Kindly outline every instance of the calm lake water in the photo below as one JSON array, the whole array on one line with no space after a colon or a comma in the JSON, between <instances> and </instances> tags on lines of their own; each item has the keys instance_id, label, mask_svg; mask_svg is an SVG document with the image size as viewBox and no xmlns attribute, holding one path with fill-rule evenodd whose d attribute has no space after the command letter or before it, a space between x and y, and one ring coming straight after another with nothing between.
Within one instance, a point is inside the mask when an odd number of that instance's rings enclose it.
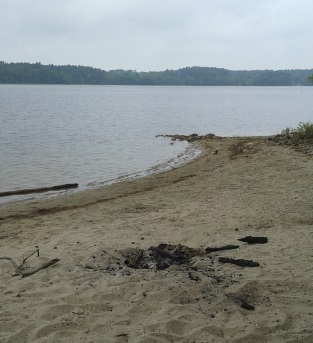
<instances>
[{"instance_id":1,"label":"calm lake water","mask_svg":"<svg viewBox=\"0 0 313 343\"><path fill-rule=\"evenodd\" d=\"M196 132L200 134L212 133L223 136L248 135L268 135L278 133L287 126L296 127L300 121L313 121L313 87L177 87L121 86L76 86L54 85L0 85L0 192L17 189L50 186L66 183L79 183L81 189L99 186L130 174L142 175L146 171L176 165L197 152L188 149L188 143L176 143L171 145L169 139L155 137L159 134L188 134ZM0 198L0 202L18 199L17 198Z\"/></svg>"}]
</instances>

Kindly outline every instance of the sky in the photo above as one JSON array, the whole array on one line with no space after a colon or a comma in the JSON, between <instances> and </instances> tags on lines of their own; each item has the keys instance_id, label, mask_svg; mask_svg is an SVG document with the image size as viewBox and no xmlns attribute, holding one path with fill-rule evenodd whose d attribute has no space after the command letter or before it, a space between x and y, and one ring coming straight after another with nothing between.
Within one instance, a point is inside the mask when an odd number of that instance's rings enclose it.
<instances>
[{"instance_id":1,"label":"sky","mask_svg":"<svg viewBox=\"0 0 313 343\"><path fill-rule=\"evenodd\" d=\"M0 0L0 61L11 62L23 62L62 65L82 65L109 70L118 69L144 71L159 71L194 66L215 67L233 70L296 69L313 69L313 0L80 0Z\"/></svg>"}]
</instances>

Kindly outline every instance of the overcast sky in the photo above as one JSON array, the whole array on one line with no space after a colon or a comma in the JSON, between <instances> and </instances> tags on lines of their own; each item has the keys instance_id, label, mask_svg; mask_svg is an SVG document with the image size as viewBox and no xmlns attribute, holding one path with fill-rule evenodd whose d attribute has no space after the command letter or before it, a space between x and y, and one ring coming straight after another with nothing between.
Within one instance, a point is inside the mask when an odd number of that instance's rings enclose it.
<instances>
[{"instance_id":1,"label":"overcast sky","mask_svg":"<svg viewBox=\"0 0 313 343\"><path fill-rule=\"evenodd\" d=\"M119 69L130 69L140 71L158 71L168 69L176 69L188 66L198 66L219 67L235 70L274 69L313 69L313 0L0 0L0 60L7 62L39 62L43 64L92 66L106 70Z\"/></svg>"}]
</instances>

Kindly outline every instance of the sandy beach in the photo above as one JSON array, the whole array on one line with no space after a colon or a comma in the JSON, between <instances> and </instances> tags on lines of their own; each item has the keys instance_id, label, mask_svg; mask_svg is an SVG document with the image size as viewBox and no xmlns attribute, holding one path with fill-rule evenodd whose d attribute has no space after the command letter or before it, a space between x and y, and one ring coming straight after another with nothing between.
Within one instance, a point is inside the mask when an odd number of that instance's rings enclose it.
<instances>
[{"instance_id":1,"label":"sandy beach","mask_svg":"<svg viewBox=\"0 0 313 343\"><path fill-rule=\"evenodd\" d=\"M51 199L11 203L0 205L0 256L12 258L18 264L39 248L39 252L30 257L22 267L34 268L53 259L60 259L55 264L27 277L12 276L15 272L13 265L9 260L0 260L0 342L9 343L31 342L35 343L80 342L96 343L113 342L185 342L271 342L275 343L296 342L313 343L313 156L283 145L275 144L265 138L217 138L202 140L203 154L190 163L170 171L131 181ZM139 263L134 269L128 265L139 251L148 258L150 246L157 247L162 243L189 247L190 258L184 262L158 268L148 261L143 269ZM258 261L259 266L246 267L220 262L220 257ZM237 240L247 236L267 237L267 244L248 244ZM227 245L240 245L237 249L206 252L206 247L221 247ZM172 255L167 253L167 263Z\"/></svg>"}]
</instances>

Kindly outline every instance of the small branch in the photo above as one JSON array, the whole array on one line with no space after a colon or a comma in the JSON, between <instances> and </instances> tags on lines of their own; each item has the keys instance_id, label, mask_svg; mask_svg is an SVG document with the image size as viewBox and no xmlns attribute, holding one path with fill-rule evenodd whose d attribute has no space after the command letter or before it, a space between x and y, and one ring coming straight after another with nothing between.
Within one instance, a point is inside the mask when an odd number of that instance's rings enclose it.
<instances>
[{"instance_id":1,"label":"small branch","mask_svg":"<svg viewBox=\"0 0 313 343\"><path fill-rule=\"evenodd\" d=\"M38 249L29 255L28 257L24 258L20 266L19 265L19 269L22 269L24 265L27 260L28 259L36 253L37 253L37 256L39 256L39 247Z\"/></svg>"},{"instance_id":2,"label":"small branch","mask_svg":"<svg viewBox=\"0 0 313 343\"><path fill-rule=\"evenodd\" d=\"M53 265L60 261L60 259L56 258L57 259L53 259L45 263L44 263L38 267L31 270L19 271L21 272L17 275L21 275L22 277L26 277L34 274L43 269L48 268L48 267Z\"/></svg>"},{"instance_id":3,"label":"small branch","mask_svg":"<svg viewBox=\"0 0 313 343\"><path fill-rule=\"evenodd\" d=\"M26 258L24 258L21 264L17 264L11 257L5 257L7 256L0 257L0 260L6 260L10 261L13 265L15 270L15 274L12 275L15 276L19 276L26 277L34 274L41 270L53 265L61 260L57 258L49 261L40 265L39 267L28 270L26 269L25 264L26 260L28 259L36 253L39 255L39 249L36 250L36 251L31 254Z\"/></svg>"}]
</instances>

